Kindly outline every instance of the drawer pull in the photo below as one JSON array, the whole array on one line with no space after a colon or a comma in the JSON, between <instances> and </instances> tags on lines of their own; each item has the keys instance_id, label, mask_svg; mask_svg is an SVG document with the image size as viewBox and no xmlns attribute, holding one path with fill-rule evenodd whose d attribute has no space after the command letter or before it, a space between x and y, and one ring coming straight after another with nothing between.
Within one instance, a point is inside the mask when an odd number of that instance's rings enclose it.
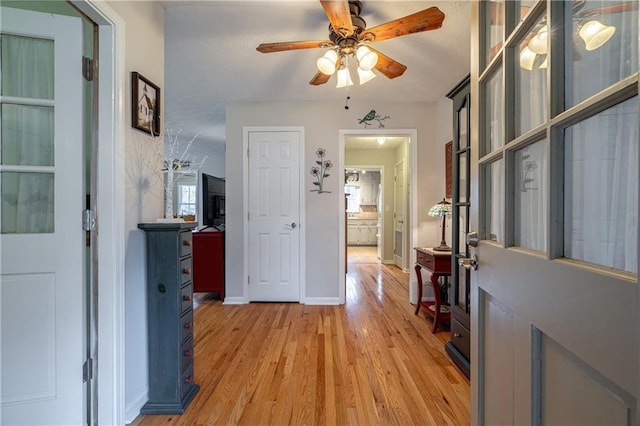
<instances>
[{"instance_id":1,"label":"drawer pull","mask_svg":"<svg viewBox=\"0 0 640 426\"><path fill-rule=\"evenodd\" d=\"M188 384L192 384L194 383L193 378L192 374L191 376L190 374L185 380L186 383Z\"/></svg>"},{"instance_id":2,"label":"drawer pull","mask_svg":"<svg viewBox=\"0 0 640 426\"><path fill-rule=\"evenodd\" d=\"M184 268L183 271L183 273L187 275L191 275L191 269L189 268Z\"/></svg>"},{"instance_id":3,"label":"drawer pull","mask_svg":"<svg viewBox=\"0 0 640 426\"><path fill-rule=\"evenodd\" d=\"M192 243L192 240L188 239L190 240L185 240L183 241L183 245L190 247L191 247Z\"/></svg>"},{"instance_id":4,"label":"drawer pull","mask_svg":"<svg viewBox=\"0 0 640 426\"><path fill-rule=\"evenodd\" d=\"M183 295L183 301L191 301L192 299L191 295Z\"/></svg>"},{"instance_id":5,"label":"drawer pull","mask_svg":"<svg viewBox=\"0 0 640 426\"><path fill-rule=\"evenodd\" d=\"M192 329L193 327L193 322L187 322L186 324L185 322L184 328L188 329Z\"/></svg>"},{"instance_id":6,"label":"drawer pull","mask_svg":"<svg viewBox=\"0 0 640 426\"><path fill-rule=\"evenodd\" d=\"M455 337L461 337L461 334L456 332L454 332L453 335Z\"/></svg>"},{"instance_id":7,"label":"drawer pull","mask_svg":"<svg viewBox=\"0 0 640 426\"><path fill-rule=\"evenodd\" d=\"M192 357L193 355L193 350L191 349L189 349L184 352L184 356L188 357Z\"/></svg>"}]
</instances>

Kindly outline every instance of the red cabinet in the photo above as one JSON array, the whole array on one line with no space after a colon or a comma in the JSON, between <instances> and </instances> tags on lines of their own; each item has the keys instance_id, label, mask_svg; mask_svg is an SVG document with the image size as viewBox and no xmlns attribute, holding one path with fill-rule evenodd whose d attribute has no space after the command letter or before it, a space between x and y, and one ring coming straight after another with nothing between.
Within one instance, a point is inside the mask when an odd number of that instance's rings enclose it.
<instances>
[{"instance_id":1,"label":"red cabinet","mask_svg":"<svg viewBox=\"0 0 640 426\"><path fill-rule=\"evenodd\" d=\"M212 228L207 228L202 230L193 232L193 292L219 293L221 300L224 300L225 284L224 261L224 246L225 232Z\"/></svg>"}]
</instances>

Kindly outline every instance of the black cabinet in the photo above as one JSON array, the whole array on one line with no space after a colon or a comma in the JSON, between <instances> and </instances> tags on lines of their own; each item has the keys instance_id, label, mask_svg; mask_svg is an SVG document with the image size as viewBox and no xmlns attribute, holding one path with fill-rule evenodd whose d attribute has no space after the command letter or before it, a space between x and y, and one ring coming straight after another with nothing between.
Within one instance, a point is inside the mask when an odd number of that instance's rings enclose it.
<instances>
[{"instance_id":1,"label":"black cabinet","mask_svg":"<svg viewBox=\"0 0 640 426\"><path fill-rule=\"evenodd\" d=\"M148 223L137 225L146 233L147 305L148 339L149 355L149 401L141 408L141 414L182 414L200 388L194 382L192 278L192 231L196 223Z\"/></svg>"},{"instance_id":2,"label":"black cabinet","mask_svg":"<svg viewBox=\"0 0 640 426\"><path fill-rule=\"evenodd\" d=\"M470 205L470 166L471 162L470 141L470 78L468 76L455 87L447 95L453 102L453 140L451 152L452 176L452 255L450 304L451 314L451 340L445 344L445 349L451 359L468 378L470 374L470 270L458 265L458 261L463 258L469 258L470 253L466 237L469 232Z\"/></svg>"}]
</instances>

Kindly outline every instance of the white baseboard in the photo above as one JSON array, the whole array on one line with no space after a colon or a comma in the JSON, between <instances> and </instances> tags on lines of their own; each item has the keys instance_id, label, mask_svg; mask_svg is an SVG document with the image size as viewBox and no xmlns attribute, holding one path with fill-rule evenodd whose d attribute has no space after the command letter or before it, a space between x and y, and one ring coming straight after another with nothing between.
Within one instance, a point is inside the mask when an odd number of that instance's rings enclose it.
<instances>
[{"instance_id":1,"label":"white baseboard","mask_svg":"<svg viewBox=\"0 0 640 426\"><path fill-rule=\"evenodd\" d=\"M392 260L383 260L382 263L385 264L389 265L390 264L392 265L396 263Z\"/></svg>"},{"instance_id":2,"label":"white baseboard","mask_svg":"<svg viewBox=\"0 0 640 426\"><path fill-rule=\"evenodd\" d=\"M307 297L304 301L303 303L309 305L339 305L341 300L337 297Z\"/></svg>"},{"instance_id":3,"label":"white baseboard","mask_svg":"<svg viewBox=\"0 0 640 426\"><path fill-rule=\"evenodd\" d=\"M141 409L148 400L148 393L146 390L137 397L132 401L127 404L125 410L125 420L126 424L130 424L137 418L140 413Z\"/></svg>"},{"instance_id":4,"label":"white baseboard","mask_svg":"<svg viewBox=\"0 0 640 426\"><path fill-rule=\"evenodd\" d=\"M243 297L225 297L224 300L223 304L226 305L231 305L246 304L249 302Z\"/></svg>"}]
</instances>

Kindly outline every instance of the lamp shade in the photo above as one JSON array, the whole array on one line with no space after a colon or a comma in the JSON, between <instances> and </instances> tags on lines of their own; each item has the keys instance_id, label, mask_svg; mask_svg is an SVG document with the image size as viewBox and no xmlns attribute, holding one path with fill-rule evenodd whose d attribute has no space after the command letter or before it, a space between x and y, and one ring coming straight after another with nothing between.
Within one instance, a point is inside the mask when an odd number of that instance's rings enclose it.
<instances>
[{"instance_id":1,"label":"lamp shade","mask_svg":"<svg viewBox=\"0 0 640 426\"><path fill-rule=\"evenodd\" d=\"M596 20L591 20L582 25L579 31L579 35L585 43L586 50L591 51L600 47L606 43L614 34L617 29L613 26L607 26Z\"/></svg>"},{"instance_id":2,"label":"lamp shade","mask_svg":"<svg viewBox=\"0 0 640 426\"><path fill-rule=\"evenodd\" d=\"M452 207L450 203L444 199L435 205L429 210L428 215L434 217L440 217L448 215L451 215L452 211Z\"/></svg>"},{"instance_id":3,"label":"lamp shade","mask_svg":"<svg viewBox=\"0 0 640 426\"><path fill-rule=\"evenodd\" d=\"M353 85L353 83L350 76L349 71L347 67L343 67L337 71L337 81L336 88L341 88Z\"/></svg>"},{"instance_id":4,"label":"lamp shade","mask_svg":"<svg viewBox=\"0 0 640 426\"><path fill-rule=\"evenodd\" d=\"M317 60L317 67L320 72L327 75L331 75L335 72L336 68L336 64L338 56L336 50L328 50L322 57Z\"/></svg>"},{"instance_id":5,"label":"lamp shade","mask_svg":"<svg viewBox=\"0 0 640 426\"><path fill-rule=\"evenodd\" d=\"M531 71L533 68L536 57L536 53L535 53L526 46L520 52L520 66L525 69Z\"/></svg>"},{"instance_id":6,"label":"lamp shade","mask_svg":"<svg viewBox=\"0 0 640 426\"><path fill-rule=\"evenodd\" d=\"M363 70L360 66L359 68L358 66L357 71L359 77L359 81L360 85L364 84L376 77L376 74L372 72L374 71L368 70Z\"/></svg>"},{"instance_id":7,"label":"lamp shade","mask_svg":"<svg viewBox=\"0 0 640 426\"><path fill-rule=\"evenodd\" d=\"M547 48L548 28L546 25L539 29L535 37L532 37L528 44L530 50L537 54L546 54L548 50Z\"/></svg>"},{"instance_id":8,"label":"lamp shade","mask_svg":"<svg viewBox=\"0 0 640 426\"><path fill-rule=\"evenodd\" d=\"M356 56L358 60L359 66L361 68L365 71L371 70L377 63L378 59L378 55L374 52L371 51L368 47L364 46L360 46L356 51Z\"/></svg>"}]
</instances>

